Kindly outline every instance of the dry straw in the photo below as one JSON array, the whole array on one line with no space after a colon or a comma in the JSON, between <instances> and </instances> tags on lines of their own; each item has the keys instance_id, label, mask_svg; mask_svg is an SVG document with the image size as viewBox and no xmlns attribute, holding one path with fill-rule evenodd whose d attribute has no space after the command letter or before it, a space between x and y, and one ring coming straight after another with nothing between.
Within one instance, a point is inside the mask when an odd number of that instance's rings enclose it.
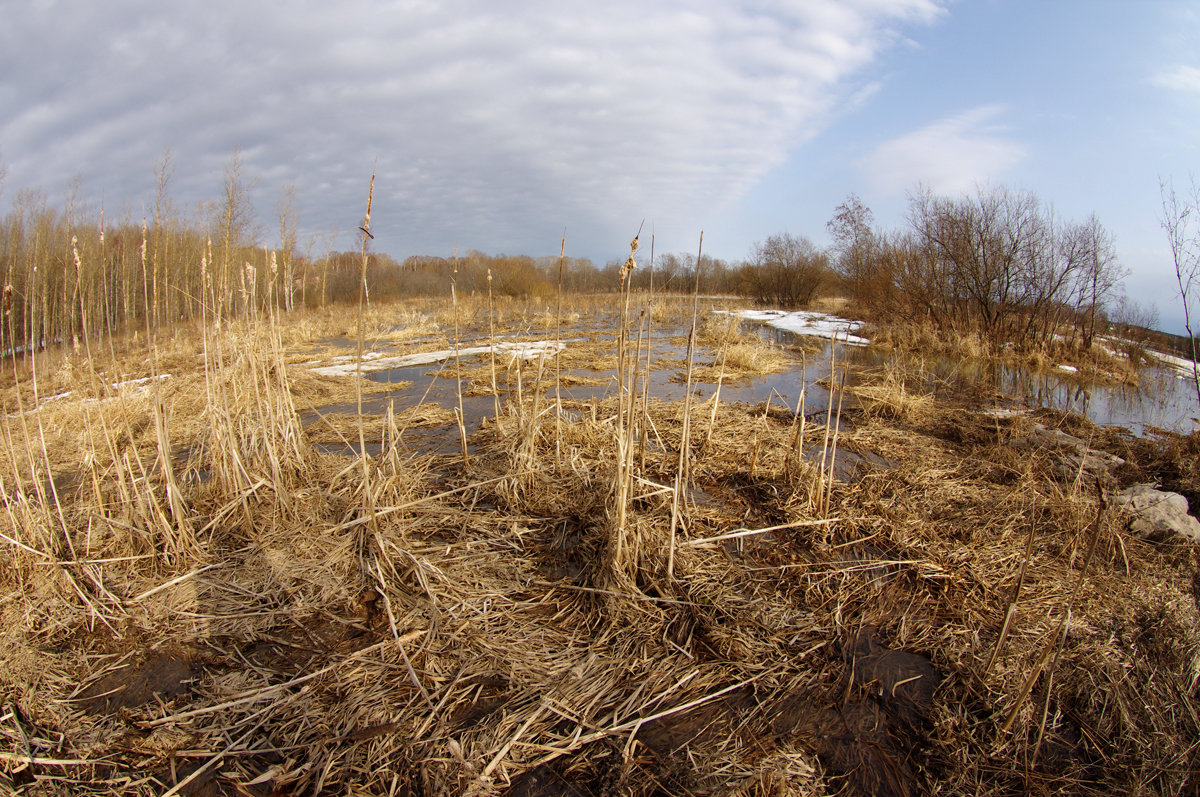
<instances>
[{"instance_id":1,"label":"dry straw","mask_svg":"<svg viewBox=\"0 0 1200 797\"><path fill-rule=\"evenodd\" d=\"M50 793L465 794L1187 793L1196 786L1200 618L1194 599L1195 547L1130 536L1108 490L1051 447L1013 448L1028 419L1003 422L912 389L920 375L895 369L855 373L839 347L826 410L806 419L804 392L793 405L773 394L759 407L714 400L702 449L690 445L694 356L721 356L698 338L699 292L672 305L689 331L686 398L665 403L647 391L650 316L633 317L628 279L623 287L616 395L581 403L558 391L581 361L613 356L610 341L556 358L553 407L546 361L515 369L502 420L465 435L460 391L445 407L381 409L381 417L364 419L363 343L371 317L400 318L412 308L360 301L355 378L319 376L299 366L329 327L271 311L243 315L266 268L236 294L202 246L203 323L178 335L96 344L94 320L80 330L80 349L113 361L81 365L70 344L7 361L0 476L4 643L0 648L0 780L7 790ZM1168 474L1194 491L1194 439L1133 440L1101 429L1074 429L1127 461L1113 480ZM465 437L472 457L406 450L400 435L425 424ZM517 333L531 309L506 305L507 327L489 303L488 338ZM357 439L353 458L316 446ZM153 381L116 390L111 372ZM91 264L81 244L78 269L84 293ZM584 314L611 300L576 300ZM38 403L68 385L73 397Z\"/></svg>"}]
</instances>

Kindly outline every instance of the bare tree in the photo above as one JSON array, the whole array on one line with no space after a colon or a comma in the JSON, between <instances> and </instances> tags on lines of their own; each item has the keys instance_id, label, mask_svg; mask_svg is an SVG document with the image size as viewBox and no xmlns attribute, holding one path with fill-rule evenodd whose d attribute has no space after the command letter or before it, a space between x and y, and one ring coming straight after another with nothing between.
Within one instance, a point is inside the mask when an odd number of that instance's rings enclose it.
<instances>
[{"instance_id":1,"label":"bare tree","mask_svg":"<svg viewBox=\"0 0 1200 797\"><path fill-rule=\"evenodd\" d=\"M875 277L871 270L875 245L875 236L872 230L874 221L873 212L852 192L835 210L834 215L826 224L826 228L833 238L833 251L837 257L836 269L856 293L869 288Z\"/></svg>"},{"instance_id":2,"label":"bare tree","mask_svg":"<svg viewBox=\"0 0 1200 797\"><path fill-rule=\"evenodd\" d=\"M1144 343L1153 335L1159 324L1159 316L1157 306L1153 303L1143 305L1125 295L1119 295L1115 301L1111 313L1111 320L1121 328L1123 337L1139 343Z\"/></svg>"},{"instance_id":3,"label":"bare tree","mask_svg":"<svg viewBox=\"0 0 1200 797\"><path fill-rule=\"evenodd\" d=\"M1197 340L1192 324L1192 311L1200 293L1200 219L1196 219L1200 211L1200 188L1192 179L1188 195L1180 198L1171 182L1163 182L1160 178L1160 193L1162 200L1162 214L1161 223L1167 235L1169 243L1183 307L1185 328L1190 341L1193 375L1195 382L1198 403L1200 403L1200 366L1197 362Z\"/></svg>"},{"instance_id":4,"label":"bare tree","mask_svg":"<svg viewBox=\"0 0 1200 797\"><path fill-rule=\"evenodd\" d=\"M1091 346L1096 333L1096 321L1098 313L1103 314L1108 306L1119 294L1120 285L1129 272L1117 262L1115 242L1111 234L1093 214L1080 225L1083 243L1083 258L1080 295L1085 298L1088 319L1084 339L1085 346Z\"/></svg>"},{"instance_id":5,"label":"bare tree","mask_svg":"<svg viewBox=\"0 0 1200 797\"><path fill-rule=\"evenodd\" d=\"M1049 341L1067 315L1087 346L1091 344L1107 304L1116 296L1125 273L1117 261L1112 237L1094 216L1082 223L1062 224L1033 194L992 187L958 199L938 197L925 190L910 198L909 222L915 239L904 246L903 267L893 270L908 300L924 304L928 318L941 328L975 331L994 348L1012 342L1020 346Z\"/></svg>"},{"instance_id":6,"label":"bare tree","mask_svg":"<svg viewBox=\"0 0 1200 797\"><path fill-rule=\"evenodd\" d=\"M234 307L233 298L235 287L240 281L246 291L246 276L236 259L240 248L254 244L254 216L240 152L235 149L223 172L223 195L219 210L218 228L222 247L219 280L219 295L216 304L218 313L223 308L230 309ZM250 311L247 294L243 299L243 311Z\"/></svg>"},{"instance_id":7,"label":"bare tree","mask_svg":"<svg viewBox=\"0 0 1200 797\"><path fill-rule=\"evenodd\" d=\"M764 242L756 244L750 262L740 271L743 285L757 301L787 308L803 306L811 302L830 283L831 273L828 256L805 237L784 233L771 236Z\"/></svg>"}]
</instances>

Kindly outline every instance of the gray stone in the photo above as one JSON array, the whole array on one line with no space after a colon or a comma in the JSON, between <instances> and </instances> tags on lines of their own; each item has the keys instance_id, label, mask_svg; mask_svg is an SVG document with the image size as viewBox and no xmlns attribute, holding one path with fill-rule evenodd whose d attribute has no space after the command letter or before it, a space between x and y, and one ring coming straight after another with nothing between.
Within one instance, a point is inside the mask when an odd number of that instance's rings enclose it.
<instances>
[{"instance_id":1,"label":"gray stone","mask_svg":"<svg viewBox=\"0 0 1200 797\"><path fill-rule=\"evenodd\" d=\"M1087 442L1079 438L1035 422L1029 428L1028 436L1016 438L1011 442L1014 447L1022 449L1052 449L1057 451L1060 457L1057 470L1062 478L1067 479L1074 478L1081 470L1085 474L1096 476L1106 476L1111 470L1124 464L1124 459L1090 447Z\"/></svg>"},{"instance_id":2,"label":"gray stone","mask_svg":"<svg viewBox=\"0 0 1200 797\"><path fill-rule=\"evenodd\" d=\"M1131 530L1144 537L1164 538L1176 533L1195 543L1200 543L1200 521L1190 515L1188 501L1184 496L1177 493L1161 491L1148 484L1139 484L1126 489L1117 495L1116 502L1132 515Z\"/></svg>"}]
</instances>

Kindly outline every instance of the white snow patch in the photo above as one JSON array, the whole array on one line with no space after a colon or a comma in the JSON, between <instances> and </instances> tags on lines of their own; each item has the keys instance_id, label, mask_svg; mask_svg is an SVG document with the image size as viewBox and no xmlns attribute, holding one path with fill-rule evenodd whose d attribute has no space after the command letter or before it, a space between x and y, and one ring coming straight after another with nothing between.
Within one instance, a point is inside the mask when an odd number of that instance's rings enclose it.
<instances>
[{"instance_id":1,"label":"white snow patch","mask_svg":"<svg viewBox=\"0 0 1200 797\"><path fill-rule=\"evenodd\" d=\"M1066 364L1058 364L1053 367L1058 370L1068 373L1078 373L1078 367Z\"/></svg>"},{"instance_id":2,"label":"white snow patch","mask_svg":"<svg viewBox=\"0 0 1200 797\"><path fill-rule=\"evenodd\" d=\"M136 378L110 384L113 389L120 390L129 387L134 387L146 385L151 382L164 380L170 378L170 374L160 374L155 376ZM140 393L145 391L135 391Z\"/></svg>"},{"instance_id":3,"label":"white snow patch","mask_svg":"<svg viewBox=\"0 0 1200 797\"><path fill-rule=\"evenodd\" d=\"M741 310L739 311L717 311L724 313L731 314L747 320L757 321L773 327L800 335L830 339L853 345L867 345L871 341L856 334L864 325L859 322L824 313L807 311L757 310Z\"/></svg>"},{"instance_id":4,"label":"white snow patch","mask_svg":"<svg viewBox=\"0 0 1200 797\"><path fill-rule=\"evenodd\" d=\"M493 351L498 355L506 355L511 363L517 359L528 360L554 355L567 347L563 341L549 341L519 342L499 342L492 345L460 347L458 351L459 358L463 358L486 354ZM447 360L456 356L453 348L407 355L387 356L379 352L364 353L361 366L362 372L371 372L431 364ZM326 364L311 368L312 372L323 375L353 375L357 369L354 355L346 355L333 358Z\"/></svg>"},{"instance_id":5,"label":"white snow patch","mask_svg":"<svg viewBox=\"0 0 1200 797\"><path fill-rule=\"evenodd\" d=\"M1000 419L1008 419L1023 416L1028 414L1028 410L1011 408L990 408L983 410L982 414L988 417Z\"/></svg>"},{"instance_id":6,"label":"white snow patch","mask_svg":"<svg viewBox=\"0 0 1200 797\"><path fill-rule=\"evenodd\" d=\"M128 389L127 395L140 395L149 391L151 382L164 380L170 378L171 374L160 374L156 376L136 378L123 381L110 383L110 387L119 392L124 392ZM23 414L28 415L36 412L49 403L68 399L75 395L75 391L68 390L61 393L45 397L40 400L37 407L27 410ZM110 396L103 398L85 398L80 402L82 406L95 406L104 404L117 399L119 396ZM20 414L11 414L6 417L12 418L20 417Z\"/></svg>"},{"instance_id":7,"label":"white snow patch","mask_svg":"<svg viewBox=\"0 0 1200 797\"><path fill-rule=\"evenodd\" d=\"M1180 377L1194 377L1193 362L1189 359L1153 350L1147 349L1145 353L1168 367L1176 371Z\"/></svg>"}]
</instances>

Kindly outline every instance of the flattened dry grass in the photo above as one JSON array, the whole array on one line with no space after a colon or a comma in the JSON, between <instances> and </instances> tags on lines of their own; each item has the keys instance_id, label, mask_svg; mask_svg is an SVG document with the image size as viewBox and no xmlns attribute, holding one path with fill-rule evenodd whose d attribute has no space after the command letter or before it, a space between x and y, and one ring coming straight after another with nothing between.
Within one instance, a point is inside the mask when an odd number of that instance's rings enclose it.
<instances>
[{"instance_id":1,"label":"flattened dry grass","mask_svg":"<svg viewBox=\"0 0 1200 797\"><path fill-rule=\"evenodd\" d=\"M754 376L781 372L795 365L794 359L753 332L744 331L740 318L732 315L714 314L706 317L698 335L699 340L714 354L711 361L694 366L692 377L695 381L713 383L743 379Z\"/></svg>"},{"instance_id":2,"label":"flattened dry grass","mask_svg":"<svg viewBox=\"0 0 1200 797\"><path fill-rule=\"evenodd\" d=\"M1131 538L1106 495L1111 483L1063 480L1057 449L1012 449L1024 418L1001 421L930 400L909 406L893 398L913 377L881 371L857 388L867 400L840 420L838 479L826 494L809 452L827 438L823 412L802 424L788 407L698 403L691 422L712 431L693 441L691 481L671 577L666 568L674 472L684 424L679 403L633 405L639 428L626 527L617 538L614 485L621 411L617 400L556 406L544 394L525 392L472 436L472 457L413 455L388 444L396 426L445 420L431 411L370 422L363 437L381 448L368 461L322 453L302 424L281 353L264 344L217 361L218 374L197 384L203 396L240 396L235 402L162 413L170 428L158 433L154 408L129 405L130 424L111 424L115 457L84 461L78 491L38 491L48 472L36 445L3 464L5 557L0 656L0 779L28 793L225 793L628 794L1180 793L1196 787L1200 666L1195 549ZM190 465L171 474L159 454L185 437L184 417L208 419ZM6 436L20 449L23 432L9 417ZM138 439L118 447L119 430L138 427ZM1148 448L1130 469L1154 465ZM89 450L109 450L98 429Z\"/></svg>"},{"instance_id":3,"label":"flattened dry grass","mask_svg":"<svg viewBox=\"0 0 1200 797\"><path fill-rule=\"evenodd\" d=\"M864 378L863 382L850 388L853 394L859 398L866 411L875 416L913 423L929 416L934 411L934 400L932 392L923 392L922 375L918 374L915 380L917 387L910 386L910 379L903 368L892 364Z\"/></svg>"}]
</instances>

